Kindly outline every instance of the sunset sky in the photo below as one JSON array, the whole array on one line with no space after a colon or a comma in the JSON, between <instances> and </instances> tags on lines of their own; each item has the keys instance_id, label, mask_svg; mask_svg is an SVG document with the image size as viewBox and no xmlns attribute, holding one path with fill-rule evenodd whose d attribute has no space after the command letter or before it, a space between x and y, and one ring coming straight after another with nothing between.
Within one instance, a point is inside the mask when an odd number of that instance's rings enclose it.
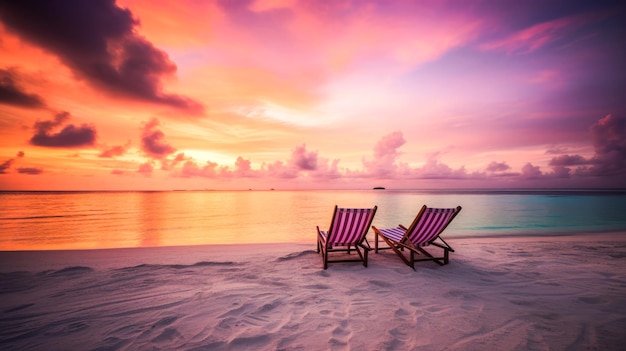
<instances>
[{"instance_id":1,"label":"sunset sky","mask_svg":"<svg viewBox=\"0 0 626 351\"><path fill-rule=\"evenodd\" d=\"M626 187L626 7L621 1L334 1L314 0L187 1L121 0L29 1L0 1L0 190L160 190L183 189L367 189L377 185L392 188L514 188Z\"/></svg>"}]
</instances>

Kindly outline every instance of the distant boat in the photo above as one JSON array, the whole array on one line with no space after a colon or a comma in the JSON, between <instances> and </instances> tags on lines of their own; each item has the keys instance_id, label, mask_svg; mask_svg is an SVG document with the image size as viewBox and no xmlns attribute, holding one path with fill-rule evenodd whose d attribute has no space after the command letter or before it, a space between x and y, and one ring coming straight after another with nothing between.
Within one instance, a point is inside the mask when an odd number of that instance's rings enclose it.
<instances>
[{"instance_id":1,"label":"distant boat","mask_svg":"<svg viewBox=\"0 0 626 351\"><path fill-rule=\"evenodd\" d=\"M385 190L385 187L374 187L373 190Z\"/></svg>"}]
</instances>

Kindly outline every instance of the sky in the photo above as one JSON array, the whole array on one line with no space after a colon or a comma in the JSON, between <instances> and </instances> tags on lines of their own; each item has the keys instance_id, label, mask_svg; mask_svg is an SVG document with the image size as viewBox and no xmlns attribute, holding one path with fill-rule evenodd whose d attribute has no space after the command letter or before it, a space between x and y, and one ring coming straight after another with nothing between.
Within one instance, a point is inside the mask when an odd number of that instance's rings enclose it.
<instances>
[{"instance_id":1,"label":"sky","mask_svg":"<svg viewBox=\"0 0 626 351\"><path fill-rule=\"evenodd\" d=\"M179 190L208 189L367 189L377 186L399 189L448 188L626 188L626 4L615 1L532 0L528 1L400 1L244 0L240 1L26 0L0 2L0 190Z\"/></svg>"}]
</instances>

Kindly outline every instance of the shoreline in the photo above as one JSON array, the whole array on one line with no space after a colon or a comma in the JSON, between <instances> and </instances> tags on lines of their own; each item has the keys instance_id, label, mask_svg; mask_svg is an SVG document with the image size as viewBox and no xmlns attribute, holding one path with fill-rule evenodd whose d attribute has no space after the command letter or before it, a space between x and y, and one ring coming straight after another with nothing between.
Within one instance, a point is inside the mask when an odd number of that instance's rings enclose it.
<instances>
[{"instance_id":1,"label":"shoreline","mask_svg":"<svg viewBox=\"0 0 626 351\"><path fill-rule=\"evenodd\" d=\"M251 255L276 256L310 251L315 252L315 243L291 242L285 243L217 244L112 248L49 250L0 250L0 272L23 271L36 271L43 266L49 269L60 269L64 266L83 266L87 263L91 263L97 267L106 269L144 264L193 264L207 259L207 254L217 255L230 258L232 260L244 260ZM594 233L576 233L556 235L531 235L471 236L443 238L455 248L455 244L470 243L482 244L514 242L524 242L597 241L621 241L626 242L626 231L613 231ZM370 260L377 259L373 250L373 240L368 233L368 239L372 248L370 252ZM462 251L457 250L451 254L453 258Z\"/></svg>"},{"instance_id":2,"label":"shoreline","mask_svg":"<svg viewBox=\"0 0 626 351\"><path fill-rule=\"evenodd\" d=\"M74 249L70 248L58 249L35 249L23 250L25 249L14 250L0 249L0 256L4 253L19 252L23 253L36 252L55 252L59 251L64 252L87 251L112 250L149 249L154 249L207 247L235 247L239 248L249 246L257 246L261 247L266 246L287 246L292 245L297 246L310 244L315 249L315 236L311 234L311 241L275 242L243 243L216 243L189 245L173 245L151 246L110 247L96 248L78 248ZM543 232L519 234L494 234L453 236L443 235L446 241L485 239L492 239L496 240L503 239L520 239L524 240L542 238L581 237L591 236L595 238L606 237L622 236L626 237L626 229L612 230L608 229L603 231L558 232L550 233ZM374 241L373 233L369 232L367 237L370 242Z\"/></svg>"}]
</instances>

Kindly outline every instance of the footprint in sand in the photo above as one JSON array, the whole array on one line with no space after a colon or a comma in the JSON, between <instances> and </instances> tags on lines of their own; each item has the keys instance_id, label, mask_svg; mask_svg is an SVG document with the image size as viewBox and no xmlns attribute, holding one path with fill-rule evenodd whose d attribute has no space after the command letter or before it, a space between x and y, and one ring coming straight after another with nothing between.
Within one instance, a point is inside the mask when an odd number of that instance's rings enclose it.
<instances>
[{"instance_id":1,"label":"footprint in sand","mask_svg":"<svg viewBox=\"0 0 626 351\"><path fill-rule=\"evenodd\" d=\"M346 349L346 350L350 349L349 344L349 340L352 334L352 333L349 329L349 325L347 320L342 320L339 326L333 329L332 336L329 341L330 347L331 345L331 350L341 350Z\"/></svg>"},{"instance_id":2,"label":"footprint in sand","mask_svg":"<svg viewBox=\"0 0 626 351\"><path fill-rule=\"evenodd\" d=\"M397 317L402 317L410 315L408 314L410 313L406 310L402 308L400 308L396 310L395 315Z\"/></svg>"}]
</instances>

